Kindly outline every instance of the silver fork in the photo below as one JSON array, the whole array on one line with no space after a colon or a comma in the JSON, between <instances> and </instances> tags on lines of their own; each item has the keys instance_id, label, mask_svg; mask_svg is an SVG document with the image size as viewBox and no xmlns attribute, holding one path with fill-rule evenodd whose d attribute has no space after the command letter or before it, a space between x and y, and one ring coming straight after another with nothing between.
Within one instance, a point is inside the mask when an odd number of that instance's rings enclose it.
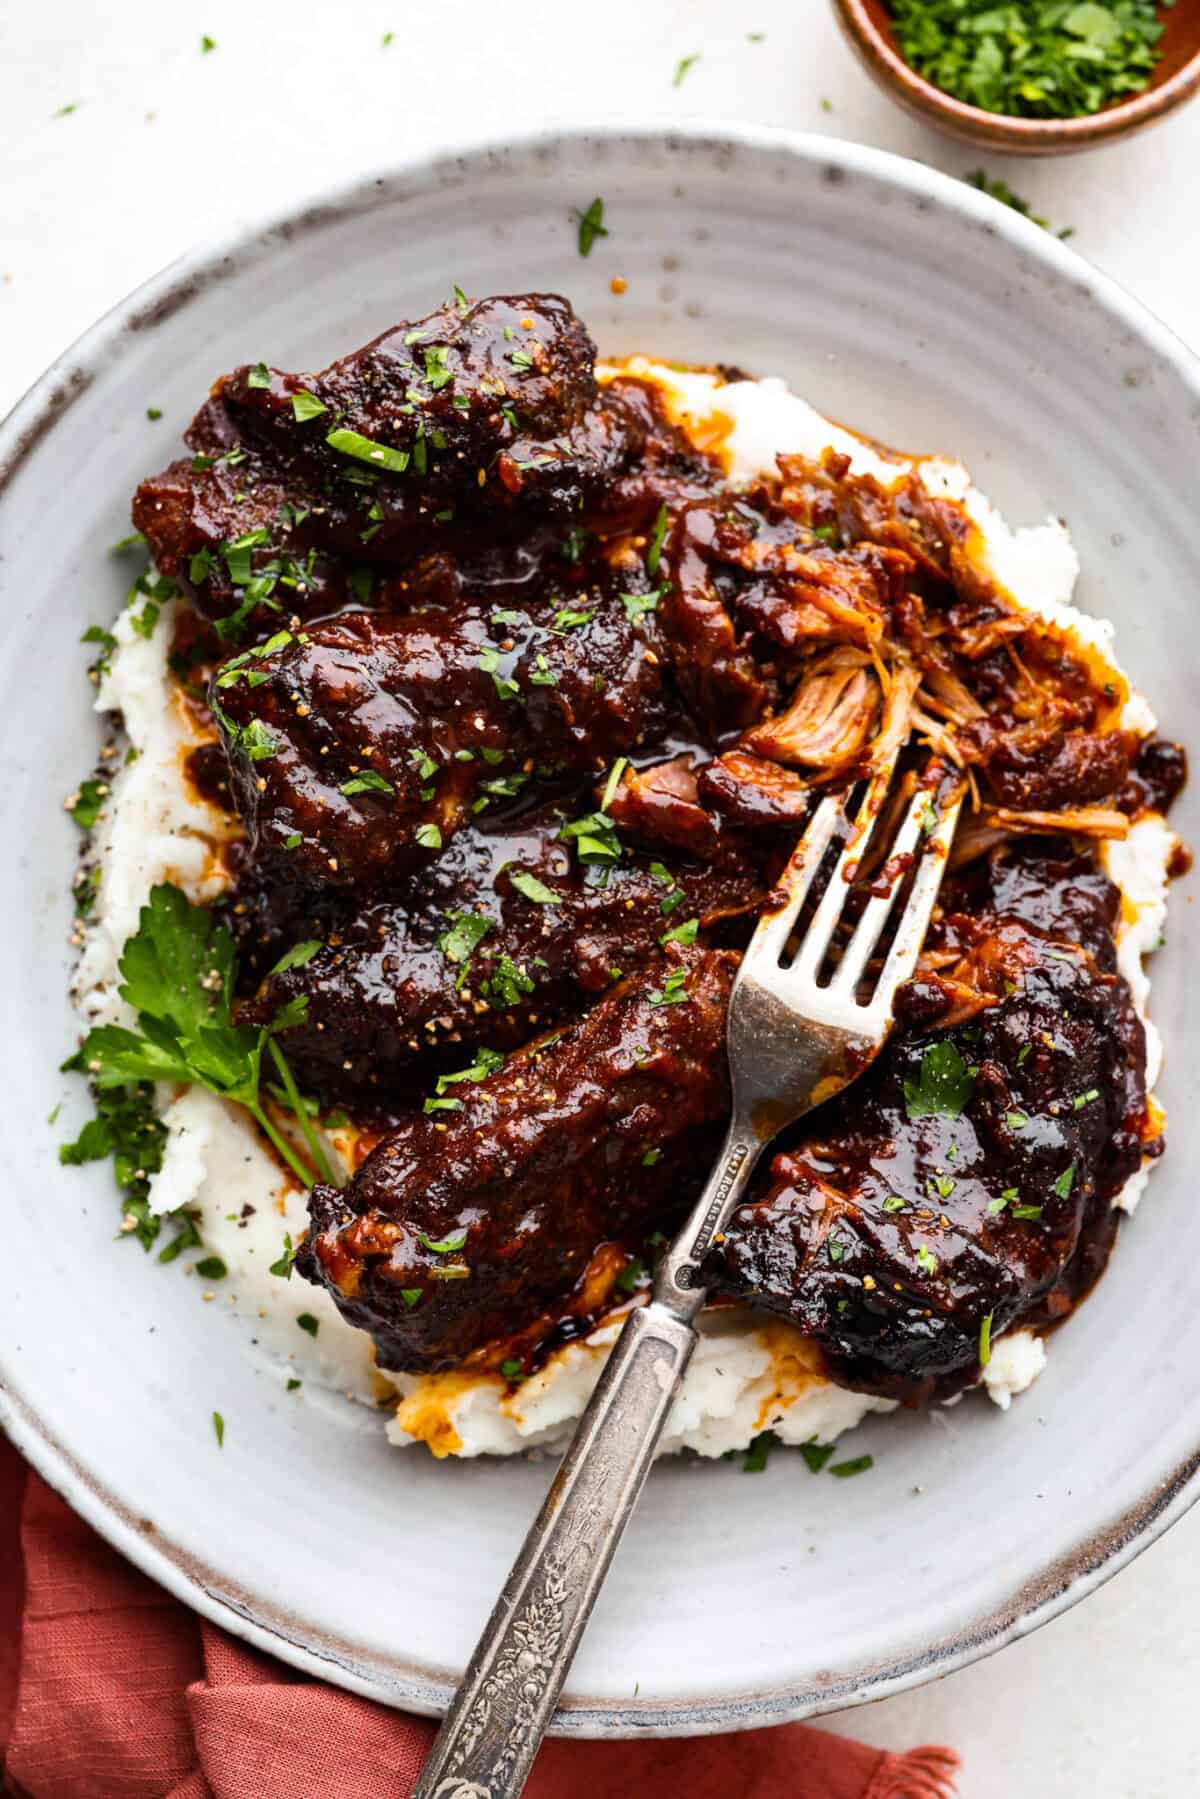
<instances>
[{"instance_id":1,"label":"silver fork","mask_svg":"<svg viewBox=\"0 0 1200 1799\"><path fill-rule=\"evenodd\" d=\"M941 880L961 801L961 793L939 808L928 786L918 787L884 863L891 885L868 901L827 984L817 983L858 862L866 851L887 794L891 768L872 782L793 960L782 961L796 921L844 813L842 802L830 796L819 803L746 952L731 993L727 1031L733 1102L727 1138L703 1194L659 1265L651 1302L631 1312L490 1617L413 1792L413 1799L515 1799L525 1784L596 1598L642 1487L697 1339L693 1321L706 1299L703 1259L745 1191L759 1155L780 1130L845 1087L867 1067L887 1036L896 987L914 968ZM859 996L866 970L914 861L915 875L878 979L864 1002Z\"/></svg>"}]
</instances>

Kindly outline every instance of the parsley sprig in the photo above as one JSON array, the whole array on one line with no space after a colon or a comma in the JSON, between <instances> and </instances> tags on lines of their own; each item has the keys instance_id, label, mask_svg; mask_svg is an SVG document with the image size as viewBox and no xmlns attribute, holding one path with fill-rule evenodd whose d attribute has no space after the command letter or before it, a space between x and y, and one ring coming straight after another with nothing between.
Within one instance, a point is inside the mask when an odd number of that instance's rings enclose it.
<instances>
[{"instance_id":1,"label":"parsley sprig","mask_svg":"<svg viewBox=\"0 0 1200 1799\"><path fill-rule=\"evenodd\" d=\"M198 1083L222 1098L243 1106L296 1177L310 1188L316 1178L267 1115L260 1092L263 1054L269 1053L305 1139L319 1178L338 1184L275 1036L304 1019L308 998L302 994L283 1007L269 1025L257 1029L232 1022L235 954L232 936L203 906L193 905L179 888L166 882L155 887L140 912L138 932L126 942L119 965L123 980L119 993L137 1015L137 1029L105 1024L91 1030L81 1048L80 1061L101 1092L143 1081Z\"/></svg>"}]
</instances>

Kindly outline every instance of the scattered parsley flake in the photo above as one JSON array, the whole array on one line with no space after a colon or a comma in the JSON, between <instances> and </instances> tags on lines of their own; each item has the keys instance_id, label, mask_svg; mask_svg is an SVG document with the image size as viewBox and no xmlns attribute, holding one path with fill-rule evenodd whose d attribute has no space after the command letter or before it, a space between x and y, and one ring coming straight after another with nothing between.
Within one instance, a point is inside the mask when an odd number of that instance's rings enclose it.
<instances>
[{"instance_id":1,"label":"scattered parsley flake","mask_svg":"<svg viewBox=\"0 0 1200 1799\"><path fill-rule=\"evenodd\" d=\"M604 203L602 198L596 197L585 211L574 210L570 216L578 220L578 247L580 255L584 257L589 255L597 238L609 235L608 229L603 223Z\"/></svg>"},{"instance_id":2,"label":"scattered parsley flake","mask_svg":"<svg viewBox=\"0 0 1200 1799\"><path fill-rule=\"evenodd\" d=\"M308 390L298 390L291 395L291 403L294 419L298 422L306 422L325 413L327 409L326 405Z\"/></svg>"},{"instance_id":3,"label":"scattered parsley flake","mask_svg":"<svg viewBox=\"0 0 1200 1799\"><path fill-rule=\"evenodd\" d=\"M276 1261L270 1265L268 1271L271 1275L281 1278L290 1279L295 1257L295 1247L290 1233L284 1232L283 1251Z\"/></svg>"},{"instance_id":4,"label":"scattered parsley flake","mask_svg":"<svg viewBox=\"0 0 1200 1799\"><path fill-rule=\"evenodd\" d=\"M395 789L392 783L374 770L362 770L340 785L339 792L349 797L368 792L376 792L394 796Z\"/></svg>"},{"instance_id":5,"label":"scattered parsley flake","mask_svg":"<svg viewBox=\"0 0 1200 1799\"><path fill-rule=\"evenodd\" d=\"M212 1415L212 1422L218 1447L223 1447L225 1432L225 1422L220 1412L213 1410Z\"/></svg>"},{"instance_id":6,"label":"scattered parsley flake","mask_svg":"<svg viewBox=\"0 0 1200 1799\"><path fill-rule=\"evenodd\" d=\"M325 441L328 446L342 454L375 468L382 468L391 472L402 473L407 469L412 459L410 452L383 445L364 435L348 429L339 427L327 433Z\"/></svg>"},{"instance_id":7,"label":"scattered parsley flake","mask_svg":"<svg viewBox=\"0 0 1200 1799\"><path fill-rule=\"evenodd\" d=\"M272 976L284 973L292 969L305 967L319 952L323 946L321 940L304 940L289 948L269 971Z\"/></svg>"},{"instance_id":8,"label":"scattered parsley flake","mask_svg":"<svg viewBox=\"0 0 1200 1799\"><path fill-rule=\"evenodd\" d=\"M665 502L660 506L653 529L645 560L646 570L652 579L657 575L668 526L668 512Z\"/></svg>"},{"instance_id":9,"label":"scattered parsley flake","mask_svg":"<svg viewBox=\"0 0 1200 1799\"><path fill-rule=\"evenodd\" d=\"M821 1445L813 1441L799 1445L800 1452L810 1472L815 1475L820 1473L826 1466L834 1454L835 1444Z\"/></svg>"},{"instance_id":10,"label":"scattered parsley flake","mask_svg":"<svg viewBox=\"0 0 1200 1799\"><path fill-rule=\"evenodd\" d=\"M422 1232L418 1232L418 1242L433 1254L447 1254L459 1252L466 1244L468 1232L465 1226L462 1230L439 1241L432 1240Z\"/></svg>"},{"instance_id":11,"label":"scattered parsley flake","mask_svg":"<svg viewBox=\"0 0 1200 1799\"><path fill-rule=\"evenodd\" d=\"M699 918L693 917L662 934L659 939L660 944L665 946L668 942L677 942L684 945L689 945L695 942L699 928Z\"/></svg>"},{"instance_id":12,"label":"scattered parsley flake","mask_svg":"<svg viewBox=\"0 0 1200 1799\"><path fill-rule=\"evenodd\" d=\"M688 1002L690 998L686 984L688 970L681 968L672 971L665 979L661 990L651 990L648 997L651 1006L656 1007Z\"/></svg>"},{"instance_id":13,"label":"scattered parsley flake","mask_svg":"<svg viewBox=\"0 0 1200 1799\"><path fill-rule=\"evenodd\" d=\"M833 1465L829 1469L829 1473L833 1476L840 1479L851 1478L869 1470L874 1466L874 1458L869 1454L865 1454Z\"/></svg>"},{"instance_id":14,"label":"scattered parsley flake","mask_svg":"<svg viewBox=\"0 0 1200 1799\"><path fill-rule=\"evenodd\" d=\"M672 85L677 88L681 86L683 81L688 73L701 59L701 53L694 53L680 59L676 66L672 81Z\"/></svg>"},{"instance_id":15,"label":"scattered parsley flake","mask_svg":"<svg viewBox=\"0 0 1200 1799\"><path fill-rule=\"evenodd\" d=\"M978 1359L980 1367L986 1367L991 1360L991 1335L994 1313L990 1310L982 1320L979 1334Z\"/></svg>"},{"instance_id":16,"label":"scattered parsley flake","mask_svg":"<svg viewBox=\"0 0 1200 1799\"><path fill-rule=\"evenodd\" d=\"M560 903L562 899L561 893L548 887L535 876L527 871L519 868L509 868L509 880L515 890L528 900L538 904L553 904Z\"/></svg>"},{"instance_id":17,"label":"scattered parsley flake","mask_svg":"<svg viewBox=\"0 0 1200 1799\"><path fill-rule=\"evenodd\" d=\"M314 1338L319 1334L320 1321L311 1313L305 1312L296 1316L296 1324L300 1329Z\"/></svg>"},{"instance_id":18,"label":"scattered parsley flake","mask_svg":"<svg viewBox=\"0 0 1200 1799\"><path fill-rule=\"evenodd\" d=\"M447 960L455 964L462 964L465 976L465 966L483 938L492 927L492 920L477 913L461 912L451 916L448 927L437 939L437 945Z\"/></svg>"},{"instance_id":19,"label":"scattered parsley flake","mask_svg":"<svg viewBox=\"0 0 1200 1799\"><path fill-rule=\"evenodd\" d=\"M745 1454L742 1466L742 1472L757 1473L765 1470L771 1450L776 1446L777 1438L773 1431L768 1430L758 1433L752 1440Z\"/></svg>"}]
</instances>

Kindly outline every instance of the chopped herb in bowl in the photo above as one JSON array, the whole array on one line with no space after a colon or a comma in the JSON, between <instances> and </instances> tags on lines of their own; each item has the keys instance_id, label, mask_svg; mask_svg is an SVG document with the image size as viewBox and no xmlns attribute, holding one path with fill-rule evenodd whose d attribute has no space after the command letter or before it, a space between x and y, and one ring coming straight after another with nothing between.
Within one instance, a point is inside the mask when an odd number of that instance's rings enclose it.
<instances>
[{"instance_id":1,"label":"chopped herb in bowl","mask_svg":"<svg viewBox=\"0 0 1200 1799\"><path fill-rule=\"evenodd\" d=\"M901 55L918 74L961 102L995 114L1042 119L1086 116L1147 87L1158 63L1163 27L1154 0L1012 0L999 6L983 0L888 0L893 32Z\"/></svg>"}]
</instances>

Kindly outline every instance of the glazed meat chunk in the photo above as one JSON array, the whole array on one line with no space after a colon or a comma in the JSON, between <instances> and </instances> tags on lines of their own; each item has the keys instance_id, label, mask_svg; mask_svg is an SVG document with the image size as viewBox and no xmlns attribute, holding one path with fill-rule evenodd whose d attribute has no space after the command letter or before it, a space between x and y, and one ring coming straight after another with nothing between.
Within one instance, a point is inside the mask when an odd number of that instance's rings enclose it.
<instances>
[{"instance_id":1,"label":"glazed meat chunk","mask_svg":"<svg viewBox=\"0 0 1200 1799\"><path fill-rule=\"evenodd\" d=\"M310 1197L311 1229L295 1264L304 1277L328 1289L348 1321L371 1332L383 1369L434 1370L453 1366L481 1346L520 1330L570 1294L599 1244L629 1228L676 1217L702 1177L713 1148L711 1129L728 1105L723 1049L724 1016L737 957L730 952L683 950L658 982L645 978L624 983L562 1035L517 1055L486 1081L456 1088L460 1108L410 1119L384 1139L344 1190L317 1185Z\"/></svg>"},{"instance_id":2,"label":"glazed meat chunk","mask_svg":"<svg viewBox=\"0 0 1200 1799\"><path fill-rule=\"evenodd\" d=\"M564 530L585 522L592 509L632 526L658 500L659 487L700 468L632 382L601 392L594 381L594 345L566 301L552 294L452 303L414 324L402 324L318 374L289 374L257 363L221 380L187 435L193 458L180 460L136 491L132 514L162 572L176 580L202 610L215 619L249 618L265 629L272 614L312 617L382 581L382 604L395 605L386 577L452 540L461 551L463 531L506 532L558 520Z\"/></svg>"},{"instance_id":3,"label":"glazed meat chunk","mask_svg":"<svg viewBox=\"0 0 1200 1799\"><path fill-rule=\"evenodd\" d=\"M1112 927L1118 893L1085 857L1074 863L1036 855L999 859L991 871L971 871L977 911L957 913L951 885L944 933L934 946L958 948L990 999L969 1022L935 1034L919 1028L896 1038L850 1092L818 1115L817 1129L775 1160L766 1192L736 1213L708 1270L719 1286L787 1319L821 1342L839 1379L850 1385L913 1399L949 1393L976 1376L991 1340L1017 1320L1044 1323L1067 1311L1100 1272L1114 1233L1112 1198L1141 1161L1146 1133L1143 1032L1125 982L1114 970ZM932 982L916 980L909 1007L936 1024Z\"/></svg>"},{"instance_id":4,"label":"glazed meat chunk","mask_svg":"<svg viewBox=\"0 0 1200 1799\"><path fill-rule=\"evenodd\" d=\"M377 880L438 852L466 819L501 805L539 780L598 771L617 755L633 753L662 734L668 716L652 617L630 618L609 586L565 616L550 600L519 612L467 600L454 608L432 607L403 616L348 612L301 633L286 631L227 662L214 679L211 698L230 763L233 794L257 861L274 861L290 880L337 887Z\"/></svg>"},{"instance_id":5,"label":"glazed meat chunk","mask_svg":"<svg viewBox=\"0 0 1200 1799\"><path fill-rule=\"evenodd\" d=\"M627 854L617 866L582 865L552 831L506 842L518 855L495 870L495 844L473 832L463 833L429 878L415 881L402 901L377 899L331 930L313 958L270 977L238 1011L242 1022L265 1025L290 1001L305 996L305 1017L281 1039L299 1079L335 1099L367 1096L386 1105L415 1090L432 1092L436 1074L466 1065L478 1045L507 1052L611 990L617 980L664 961L670 942L712 932L745 934L766 885L758 860L731 839L706 863L654 861L648 854Z\"/></svg>"}]
</instances>

